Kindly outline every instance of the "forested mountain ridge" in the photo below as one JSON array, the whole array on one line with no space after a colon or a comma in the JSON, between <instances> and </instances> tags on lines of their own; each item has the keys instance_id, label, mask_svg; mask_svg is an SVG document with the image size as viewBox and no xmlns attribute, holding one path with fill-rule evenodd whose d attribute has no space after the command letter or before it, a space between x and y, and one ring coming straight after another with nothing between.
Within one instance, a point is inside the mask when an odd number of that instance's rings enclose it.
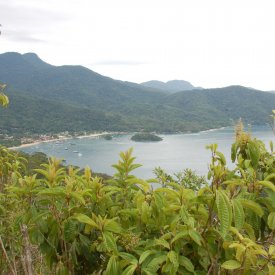
<instances>
[{"instance_id":1,"label":"forested mountain ridge","mask_svg":"<svg viewBox=\"0 0 275 275\"><path fill-rule=\"evenodd\" d=\"M194 87L190 82L183 80L172 80L165 82L160 81L156 80L150 80L152 81L147 81L140 84L146 87L147 87L161 90L167 93L173 93L181 91L199 89L203 89L199 87Z\"/></svg>"},{"instance_id":2,"label":"forested mountain ridge","mask_svg":"<svg viewBox=\"0 0 275 275\"><path fill-rule=\"evenodd\" d=\"M138 131L143 130L163 132L190 131L196 131L230 125L232 121L242 117L246 123L253 123L262 124L267 122L271 111L275 105L275 95L238 86L233 86L224 88L186 91L169 94L159 90L145 87L135 83L119 81L101 75L82 66L53 66L43 61L35 54L4 53L0 55L0 82L7 84L6 94L11 98L9 108L0 110L0 128L2 132L23 134L28 133L57 133L63 131L68 131L72 132L101 130L120 131Z\"/></svg>"}]
</instances>

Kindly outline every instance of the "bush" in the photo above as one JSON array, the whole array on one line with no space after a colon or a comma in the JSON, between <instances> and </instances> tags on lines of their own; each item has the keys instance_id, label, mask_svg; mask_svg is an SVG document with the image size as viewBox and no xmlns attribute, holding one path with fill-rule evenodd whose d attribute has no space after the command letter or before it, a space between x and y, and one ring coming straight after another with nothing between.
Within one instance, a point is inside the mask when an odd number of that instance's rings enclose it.
<instances>
[{"instance_id":1,"label":"bush","mask_svg":"<svg viewBox=\"0 0 275 275\"><path fill-rule=\"evenodd\" d=\"M141 165L133 163L132 150L120 154L120 160L114 167L118 172L107 182L93 175L88 167L81 174L78 169L60 167L60 161L53 159L36 170L34 175L24 176L24 161L3 147L0 150L0 182L2 192L0 196L0 263L2 275L23 270L37 274L254 274L275 274L275 247L274 243L275 221L275 161L273 149L267 150L262 142L252 138L241 130L236 134L236 141L232 146L232 159L236 167L231 171L226 165L226 160L215 144L208 147L211 151L211 162L209 167L208 182L188 171L175 178L158 169L156 180L147 181L137 178L130 173ZM155 189L150 188L153 182L162 185ZM31 255L28 261L24 255Z\"/></svg>"}]
</instances>

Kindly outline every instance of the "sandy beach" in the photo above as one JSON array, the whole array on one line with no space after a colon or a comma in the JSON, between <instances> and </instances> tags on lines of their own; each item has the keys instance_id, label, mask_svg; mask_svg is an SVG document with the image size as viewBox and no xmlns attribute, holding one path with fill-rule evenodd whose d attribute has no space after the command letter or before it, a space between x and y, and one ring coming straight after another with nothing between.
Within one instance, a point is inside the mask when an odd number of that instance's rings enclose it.
<instances>
[{"instance_id":1,"label":"sandy beach","mask_svg":"<svg viewBox=\"0 0 275 275\"><path fill-rule=\"evenodd\" d=\"M44 143L47 143L61 141L73 139L77 138L78 139L88 138L92 138L101 136L109 134L113 134L115 133L107 132L103 132L101 133L97 133L84 135L71 137L62 136L58 138L46 140L37 140L30 143L22 144L18 146L9 147L9 149L14 150L18 149L32 146L37 145Z\"/></svg>"}]
</instances>

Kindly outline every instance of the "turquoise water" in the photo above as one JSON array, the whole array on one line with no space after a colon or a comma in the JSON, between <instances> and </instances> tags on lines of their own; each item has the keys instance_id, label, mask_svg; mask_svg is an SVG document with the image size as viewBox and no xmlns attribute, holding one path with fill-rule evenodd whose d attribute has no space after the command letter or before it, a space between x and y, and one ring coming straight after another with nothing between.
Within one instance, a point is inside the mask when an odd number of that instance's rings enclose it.
<instances>
[{"instance_id":1,"label":"turquoise water","mask_svg":"<svg viewBox=\"0 0 275 275\"><path fill-rule=\"evenodd\" d=\"M170 173L179 172L186 168L191 168L201 175L206 175L208 170L208 165L210 161L211 152L204 147L214 142L218 144L219 151L224 153L230 166L230 151L231 145L234 140L234 130L230 127L222 129L190 134L159 135L163 138L163 141L154 143L138 143L130 140L131 135L116 135L112 140L108 141L102 138L87 138L66 140L59 143L51 142L23 148L20 150L30 153L39 151L65 160L67 164L72 164L81 167L90 166L93 171L106 173L111 175L116 171L110 166L118 161L119 157L119 153L133 147L134 149L133 153L136 158L136 162L144 165L136 170L135 175L147 179L153 177L153 169L156 167L161 167ZM262 127L256 127L252 128L252 136L259 138L267 144L271 140L275 141L275 136L267 125Z\"/></svg>"}]
</instances>

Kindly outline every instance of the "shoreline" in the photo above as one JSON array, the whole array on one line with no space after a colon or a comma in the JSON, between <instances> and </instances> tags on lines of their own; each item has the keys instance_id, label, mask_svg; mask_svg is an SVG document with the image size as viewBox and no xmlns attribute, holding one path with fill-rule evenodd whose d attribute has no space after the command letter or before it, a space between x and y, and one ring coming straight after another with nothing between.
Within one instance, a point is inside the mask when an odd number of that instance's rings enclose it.
<instances>
[{"instance_id":1,"label":"shoreline","mask_svg":"<svg viewBox=\"0 0 275 275\"><path fill-rule=\"evenodd\" d=\"M66 140L79 139L89 138L93 138L102 136L106 135L123 134L129 134L129 132L109 132L105 131L105 132L89 134L85 135L75 136L66 137L68 136L60 136L59 138L55 138L46 140L36 140L30 143L20 144L22 145L16 146L8 147L8 149L15 150L17 149L29 147L37 145L44 143L58 142ZM210 132L220 130L230 126L224 126L226 127L214 128L206 130L202 130L197 132L190 133L186 132L182 132L172 133L170 134L186 134L186 135L203 133L206 132Z\"/></svg>"},{"instance_id":2,"label":"shoreline","mask_svg":"<svg viewBox=\"0 0 275 275\"><path fill-rule=\"evenodd\" d=\"M46 140L37 140L30 143L22 144L18 146L8 147L8 149L14 150L22 148L30 147L36 145L38 145L44 143L56 142L73 139L79 139L88 138L97 137L109 134L116 134L112 132L101 132L103 133L90 134L78 136L70 137L65 137L67 136L52 139Z\"/></svg>"}]
</instances>

